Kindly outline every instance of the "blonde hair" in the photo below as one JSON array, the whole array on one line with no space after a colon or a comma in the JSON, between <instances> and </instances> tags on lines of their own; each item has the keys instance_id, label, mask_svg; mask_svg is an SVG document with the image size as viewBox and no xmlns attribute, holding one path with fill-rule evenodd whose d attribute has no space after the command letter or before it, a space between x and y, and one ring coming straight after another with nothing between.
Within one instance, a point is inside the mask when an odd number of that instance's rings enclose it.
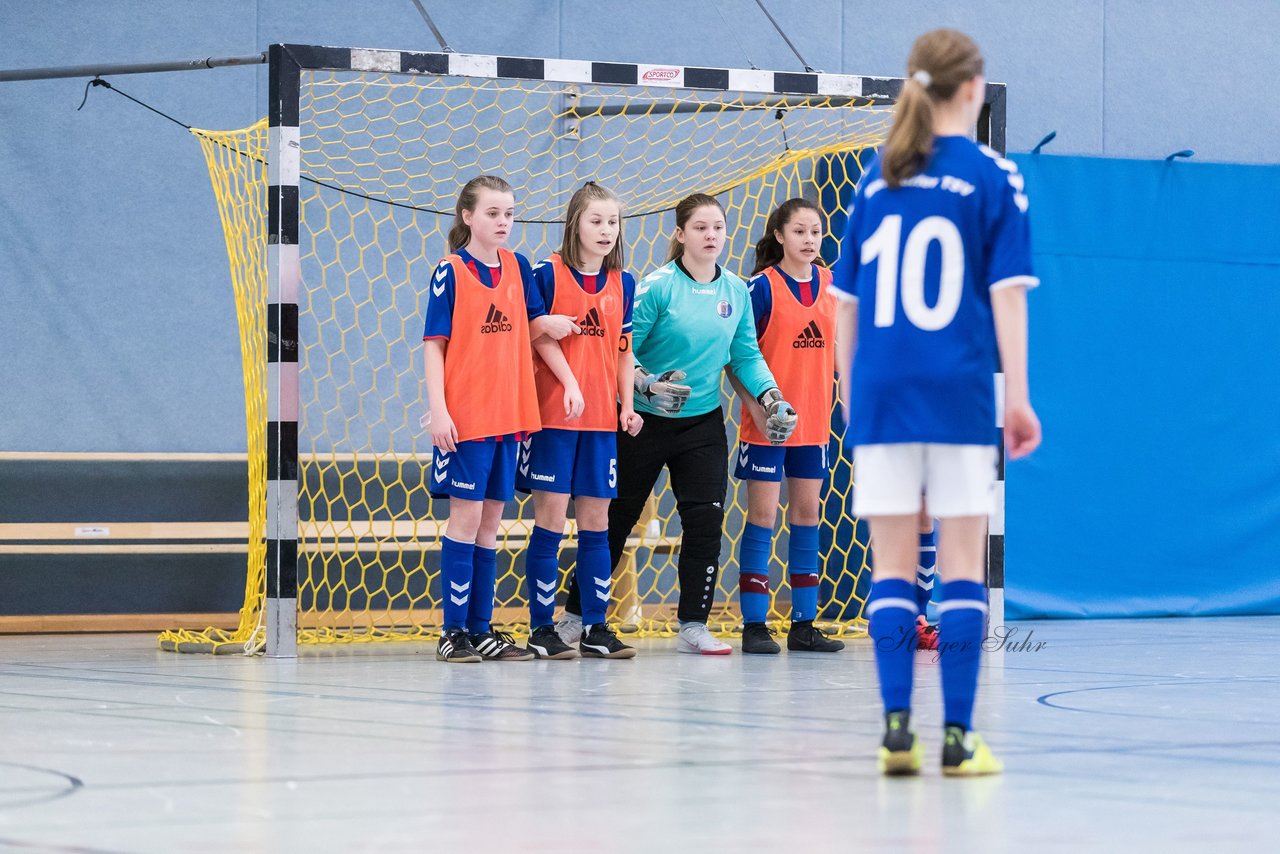
<instances>
[{"instance_id":1,"label":"blonde hair","mask_svg":"<svg viewBox=\"0 0 1280 854\"><path fill-rule=\"evenodd\" d=\"M508 182L500 177L492 175L480 175L468 181L459 193L455 209L455 220L448 234L448 244L450 252L454 252L466 246L471 241L471 229L463 220L463 211L474 212L478 203L479 190L486 189L501 192L512 193L512 189Z\"/></svg>"},{"instance_id":2,"label":"blonde hair","mask_svg":"<svg viewBox=\"0 0 1280 854\"><path fill-rule=\"evenodd\" d=\"M621 202L615 193L593 181L588 181L575 192L568 203L565 218L565 227L559 256L565 264L576 269L581 269L580 221L590 203L596 201L607 201L616 204L619 213L618 236L613 247L604 258L602 264L602 272L613 270L621 270L624 266L624 256L621 211Z\"/></svg>"},{"instance_id":3,"label":"blonde hair","mask_svg":"<svg viewBox=\"0 0 1280 854\"><path fill-rule=\"evenodd\" d=\"M881 154L881 173L887 185L895 189L904 181L919 173L926 165L933 150L933 104L951 101L962 84L983 73L984 62L978 46L968 35L952 29L938 29L920 36L915 42L908 58L907 78L897 101L892 128Z\"/></svg>"},{"instance_id":4,"label":"blonde hair","mask_svg":"<svg viewBox=\"0 0 1280 854\"><path fill-rule=\"evenodd\" d=\"M715 207L724 215L724 208L714 196L702 193L694 193L681 200L675 208L676 224L677 229L683 229L694 211L702 207ZM683 255L684 247L673 234L666 259L667 263L677 259Z\"/></svg>"}]
</instances>

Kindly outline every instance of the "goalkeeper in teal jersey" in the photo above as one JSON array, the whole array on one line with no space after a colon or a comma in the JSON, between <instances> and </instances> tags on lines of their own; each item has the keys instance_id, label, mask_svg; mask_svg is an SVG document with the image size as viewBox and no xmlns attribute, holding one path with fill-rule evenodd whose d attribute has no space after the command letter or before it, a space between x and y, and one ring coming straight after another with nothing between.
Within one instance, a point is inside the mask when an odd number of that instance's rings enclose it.
<instances>
[{"instance_id":1,"label":"goalkeeper in teal jersey","mask_svg":"<svg viewBox=\"0 0 1280 854\"><path fill-rule=\"evenodd\" d=\"M636 361L655 377L647 392L638 388L635 400L636 409L647 414L670 415L654 397L661 394L661 376L670 371L681 371L686 375L679 381L692 390L677 414L688 417L714 412L721 403L721 377L727 363L755 398L777 385L759 350L749 295L743 279L722 269L713 281L704 284L692 279L681 260L673 260L639 282L633 318L633 345Z\"/></svg>"},{"instance_id":2,"label":"goalkeeper in teal jersey","mask_svg":"<svg viewBox=\"0 0 1280 854\"><path fill-rule=\"evenodd\" d=\"M680 201L668 263L648 275L637 286L633 311L633 346L635 358L635 409L645 415L645 426L636 437L618 432L617 496L610 504L608 534L612 562L616 568L626 542L664 466L668 469L683 529L678 569L680 588L678 615L681 625L677 649L686 653L724 655L732 648L711 636L706 626L717 584L728 476L728 445L720 391L723 372L728 367L765 410L769 441L784 443L796 426L796 413L783 397L759 350L746 282L716 263L725 241L725 211L713 196L696 194ZM599 591L581 591L571 583L565 618L558 627L565 642L573 642L581 631L581 596L604 595Z\"/></svg>"}]
</instances>

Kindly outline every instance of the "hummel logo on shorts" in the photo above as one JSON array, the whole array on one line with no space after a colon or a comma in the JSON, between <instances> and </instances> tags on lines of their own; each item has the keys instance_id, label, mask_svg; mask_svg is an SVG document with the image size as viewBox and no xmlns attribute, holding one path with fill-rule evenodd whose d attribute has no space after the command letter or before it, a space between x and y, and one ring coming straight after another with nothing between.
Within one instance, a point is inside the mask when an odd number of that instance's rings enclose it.
<instances>
[{"instance_id":1,"label":"hummel logo on shorts","mask_svg":"<svg viewBox=\"0 0 1280 854\"><path fill-rule=\"evenodd\" d=\"M491 303L485 322L480 328L480 332L486 334L512 331L513 327L507 316L497 309L495 305Z\"/></svg>"},{"instance_id":2,"label":"hummel logo on shorts","mask_svg":"<svg viewBox=\"0 0 1280 854\"><path fill-rule=\"evenodd\" d=\"M816 322L811 320L807 326L797 335L791 346L798 349L807 348L821 349L825 348L826 344L825 340Z\"/></svg>"},{"instance_id":3,"label":"hummel logo on shorts","mask_svg":"<svg viewBox=\"0 0 1280 854\"><path fill-rule=\"evenodd\" d=\"M582 335L597 337L604 337L605 333L601 326L598 310L595 308L591 308L579 323Z\"/></svg>"}]
</instances>

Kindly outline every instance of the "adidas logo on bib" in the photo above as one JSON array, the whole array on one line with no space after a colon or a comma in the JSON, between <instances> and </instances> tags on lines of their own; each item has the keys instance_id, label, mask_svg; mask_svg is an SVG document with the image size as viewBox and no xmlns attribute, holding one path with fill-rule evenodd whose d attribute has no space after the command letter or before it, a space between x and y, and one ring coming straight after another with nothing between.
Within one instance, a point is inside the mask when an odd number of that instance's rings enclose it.
<instances>
[{"instance_id":1,"label":"adidas logo on bib","mask_svg":"<svg viewBox=\"0 0 1280 854\"><path fill-rule=\"evenodd\" d=\"M480 332L484 334L508 332L513 330L513 325L509 322L509 318L499 310L491 303L485 322L480 328Z\"/></svg>"},{"instance_id":2,"label":"adidas logo on bib","mask_svg":"<svg viewBox=\"0 0 1280 854\"><path fill-rule=\"evenodd\" d=\"M598 311L596 308L591 308L579 323L582 335L596 337L604 337L605 333L602 327Z\"/></svg>"},{"instance_id":3,"label":"adidas logo on bib","mask_svg":"<svg viewBox=\"0 0 1280 854\"><path fill-rule=\"evenodd\" d=\"M822 349L826 347L826 342L816 322L811 320L807 326L799 333L793 341L792 347L798 349Z\"/></svg>"}]
</instances>

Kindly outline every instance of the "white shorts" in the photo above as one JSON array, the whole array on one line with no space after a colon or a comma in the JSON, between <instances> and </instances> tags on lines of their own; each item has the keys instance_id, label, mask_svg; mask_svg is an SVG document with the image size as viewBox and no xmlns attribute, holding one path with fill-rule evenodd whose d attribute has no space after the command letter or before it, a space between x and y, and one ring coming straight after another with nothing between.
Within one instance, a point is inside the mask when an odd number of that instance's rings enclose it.
<instances>
[{"instance_id":1,"label":"white shorts","mask_svg":"<svg viewBox=\"0 0 1280 854\"><path fill-rule=\"evenodd\" d=\"M922 494L930 517L989 516L995 509L994 497L997 469L997 447L984 445L956 445L925 443L902 443L858 446L854 452L854 515L858 517L899 515L914 515L919 512Z\"/></svg>"}]
</instances>

